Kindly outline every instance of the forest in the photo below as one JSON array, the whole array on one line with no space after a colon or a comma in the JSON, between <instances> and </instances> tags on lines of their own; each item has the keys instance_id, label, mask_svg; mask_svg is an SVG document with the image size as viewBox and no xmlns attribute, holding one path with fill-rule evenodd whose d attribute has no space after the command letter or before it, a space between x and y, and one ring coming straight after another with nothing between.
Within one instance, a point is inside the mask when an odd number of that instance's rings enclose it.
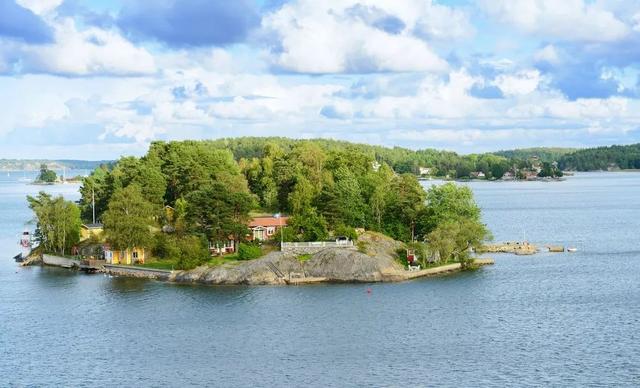
<instances>
[{"instance_id":1,"label":"forest","mask_svg":"<svg viewBox=\"0 0 640 388\"><path fill-rule=\"evenodd\" d=\"M564 156L558 160L559 167L563 170L586 171L625 169L640 169L640 144L634 144L632 145L617 145L579 150Z\"/></svg>"}]
</instances>

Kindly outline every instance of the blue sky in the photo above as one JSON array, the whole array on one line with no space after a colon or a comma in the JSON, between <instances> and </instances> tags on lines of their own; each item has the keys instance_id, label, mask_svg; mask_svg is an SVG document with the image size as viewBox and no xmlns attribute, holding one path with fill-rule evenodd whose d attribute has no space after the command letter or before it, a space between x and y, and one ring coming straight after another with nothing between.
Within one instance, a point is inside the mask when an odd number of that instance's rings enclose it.
<instances>
[{"instance_id":1,"label":"blue sky","mask_svg":"<svg viewBox=\"0 0 640 388\"><path fill-rule=\"evenodd\" d=\"M152 140L246 136L324 137L376 144L422 148L433 147L466 153L535 146L591 146L640 142L640 2L620 0L288 0L115 0L0 0L0 158L34 157L100 159L143 154Z\"/></svg>"}]
</instances>

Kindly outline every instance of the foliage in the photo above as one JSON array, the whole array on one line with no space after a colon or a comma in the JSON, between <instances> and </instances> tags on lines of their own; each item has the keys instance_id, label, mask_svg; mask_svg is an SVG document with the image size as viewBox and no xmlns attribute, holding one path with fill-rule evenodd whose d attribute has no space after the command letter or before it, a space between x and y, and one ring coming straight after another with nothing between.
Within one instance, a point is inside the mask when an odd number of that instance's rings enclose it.
<instances>
[{"instance_id":1,"label":"foliage","mask_svg":"<svg viewBox=\"0 0 640 388\"><path fill-rule=\"evenodd\" d=\"M427 191L426 200L426 206L421 215L419 229L421 235L425 236L442 224L449 221L457 222L465 219L480 223L480 209L474 201L472 190L466 186L459 186L453 183L447 183L439 186L433 186Z\"/></svg>"},{"instance_id":2,"label":"foliage","mask_svg":"<svg viewBox=\"0 0 640 388\"><path fill-rule=\"evenodd\" d=\"M427 240L431 249L438 252L440 257L446 260L454 260L460 262L463 268L470 267L473 261L470 255L472 248L479 247L484 239L490 235L485 226L479 222L468 219L460 219L456 221L452 220L446 221L440 224L428 234Z\"/></svg>"},{"instance_id":3,"label":"foliage","mask_svg":"<svg viewBox=\"0 0 640 388\"><path fill-rule=\"evenodd\" d=\"M274 242L280 243L281 241L286 242L294 242L299 240L293 228L288 226L285 227L278 228L271 238L271 241Z\"/></svg>"},{"instance_id":4,"label":"foliage","mask_svg":"<svg viewBox=\"0 0 640 388\"><path fill-rule=\"evenodd\" d=\"M152 246L152 234L150 229L153 224L153 207L151 203L145 199L139 186L135 185L130 185L125 188L117 189L114 193L108 205L108 210L104 213L103 220L107 240L116 249L122 250L137 247L141 247L146 248Z\"/></svg>"},{"instance_id":5,"label":"foliage","mask_svg":"<svg viewBox=\"0 0 640 388\"><path fill-rule=\"evenodd\" d=\"M29 207L34 213L37 226L35 236L38 242L46 252L51 252L63 255L70 250L72 246L78 243L80 236L80 228L81 224L79 208L72 201L65 201L63 197L59 196L54 198L50 195L44 192L40 192L36 197L27 196Z\"/></svg>"},{"instance_id":6,"label":"foliage","mask_svg":"<svg viewBox=\"0 0 640 388\"><path fill-rule=\"evenodd\" d=\"M186 218L193 233L204 235L210 242L226 242L231 235L236 241L241 241L248 233L247 225L250 218L248 213L254 206L253 196L246 192L235 192L221 182L214 181L193 192L189 193L185 198L187 203Z\"/></svg>"},{"instance_id":7,"label":"foliage","mask_svg":"<svg viewBox=\"0 0 640 388\"><path fill-rule=\"evenodd\" d=\"M258 258L262 256L262 251L261 247L255 244L244 243L240 243L238 249L238 258L242 260L247 260L254 259Z\"/></svg>"},{"instance_id":8,"label":"foliage","mask_svg":"<svg viewBox=\"0 0 640 388\"><path fill-rule=\"evenodd\" d=\"M589 171L615 169L640 169L640 144L634 144L623 146L616 145L608 147L603 147L580 150L563 156L559 161L559 169L566 170Z\"/></svg>"},{"instance_id":9,"label":"foliage","mask_svg":"<svg viewBox=\"0 0 640 388\"><path fill-rule=\"evenodd\" d=\"M51 183L55 182L57 178L57 174L53 171L49 169L47 165L43 163L40 167L40 172L36 180L40 182Z\"/></svg>"},{"instance_id":10,"label":"foliage","mask_svg":"<svg viewBox=\"0 0 640 388\"><path fill-rule=\"evenodd\" d=\"M335 227L333 231L333 235L336 237L344 236L353 241L355 241L358 239L358 235L355 229L355 228L343 225L338 225L340 226Z\"/></svg>"},{"instance_id":11,"label":"foliage","mask_svg":"<svg viewBox=\"0 0 640 388\"><path fill-rule=\"evenodd\" d=\"M362 253L366 254L368 251L368 245L366 241L357 241L356 245L359 252Z\"/></svg>"},{"instance_id":12,"label":"foliage","mask_svg":"<svg viewBox=\"0 0 640 388\"><path fill-rule=\"evenodd\" d=\"M323 216L318 214L312 207L302 214L294 216L289 219L289 224L296 234L298 241L322 241L327 239L329 235L326 221Z\"/></svg>"},{"instance_id":13,"label":"foliage","mask_svg":"<svg viewBox=\"0 0 640 388\"><path fill-rule=\"evenodd\" d=\"M302 255L298 255L297 258L300 262L305 262L312 258L314 256L311 254L300 254Z\"/></svg>"},{"instance_id":14,"label":"foliage","mask_svg":"<svg viewBox=\"0 0 640 388\"><path fill-rule=\"evenodd\" d=\"M528 148L513 150L509 150L494 152L493 154L510 159L528 160L534 157L539 158L539 161L551 163L559 160L565 155L575 152L575 148L544 147L537 147L535 148Z\"/></svg>"},{"instance_id":15,"label":"foliage","mask_svg":"<svg viewBox=\"0 0 640 388\"><path fill-rule=\"evenodd\" d=\"M564 173L552 164L547 162L543 162L541 170L538 175L540 177L562 177Z\"/></svg>"}]
</instances>

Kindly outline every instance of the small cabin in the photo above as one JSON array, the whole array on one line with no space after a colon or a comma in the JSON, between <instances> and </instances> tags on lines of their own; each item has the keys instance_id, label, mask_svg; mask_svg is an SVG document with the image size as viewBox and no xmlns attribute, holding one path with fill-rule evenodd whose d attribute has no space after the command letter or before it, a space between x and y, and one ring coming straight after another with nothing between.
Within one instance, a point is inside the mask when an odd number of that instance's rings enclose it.
<instances>
[{"instance_id":1,"label":"small cabin","mask_svg":"<svg viewBox=\"0 0 640 388\"><path fill-rule=\"evenodd\" d=\"M146 249L137 247L123 250L110 249L112 248L106 244L103 248L104 252L104 258L107 264L131 265L136 264L144 264L146 256Z\"/></svg>"}]
</instances>

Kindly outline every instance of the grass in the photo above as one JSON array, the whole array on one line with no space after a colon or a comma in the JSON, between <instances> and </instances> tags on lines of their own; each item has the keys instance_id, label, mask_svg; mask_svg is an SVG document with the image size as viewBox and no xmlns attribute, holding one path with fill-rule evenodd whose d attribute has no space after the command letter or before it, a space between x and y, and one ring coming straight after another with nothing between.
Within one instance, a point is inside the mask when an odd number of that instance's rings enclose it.
<instances>
[{"instance_id":1,"label":"grass","mask_svg":"<svg viewBox=\"0 0 640 388\"><path fill-rule=\"evenodd\" d=\"M298 255L297 258L300 262L305 262L310 259L313 255L309 254L300 254L302 255Z\"/></svg>"},{"instance_id":2,"label":"grass","mask_svg":"<svg viewBox=\"0 0 640 388\"><path fill-rule=\"evenodd\" d=\"M177 260L169 259L157 260L159 259L151 259L142 264L135 264L137 266L145 268L149 268L167 270L173 270L176 266Z\"/></svg>"},{"instance_id":3,"label":"grass","mask_svg":"<svg viewBox=\"0 0 640 388\"><path fill-rule=\"evenodd\" d=\"M232 263L234 264L239 262L239 259L237 254L229 254L231 255L218 256L212 257L210 260L206 262L206 265L212 268L220 266L225 264Z\"/></svg>"}]
</instances>

